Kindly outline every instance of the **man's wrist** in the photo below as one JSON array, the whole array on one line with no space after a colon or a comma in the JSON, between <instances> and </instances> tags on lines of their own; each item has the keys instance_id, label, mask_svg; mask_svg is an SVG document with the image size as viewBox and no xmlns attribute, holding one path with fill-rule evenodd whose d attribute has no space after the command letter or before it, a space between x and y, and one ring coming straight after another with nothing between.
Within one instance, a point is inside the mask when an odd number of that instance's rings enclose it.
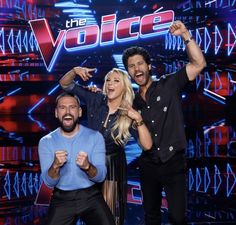
<instances>
[{"instance_id":1,"label":"man's wrist","mask_svg":"<svg viewBox=\"0 0 236 225\"><path fill-rule=\"evenodd\" d=\"M89 164L88 162L88 166L85 168L82 169L86 172L88 172L90 170L91 166L90 162Z\"/></svg>"},{"instance_id":2,"label":"man's wrist","mask_svg":"<svg viewBox=\"0 0 236 225\"><path fill-rule=\"evenodd\" d=\"M72 71L73 71L73 73L71 73L71 75L73 77L73 80L75 77L76 76L76 68L78 68L78 67L73 67ZM79 68L80 68L80 67Z\"/></svg>"},{"instance_id":3,"label":"man's wrist","mask_svg":"<svg viewBox=\"0 0 236 225\"><path fill-rule=\"evenodd\" d=\"M52 167L54 170L58 170L60 167L60 166L53 164L52 163Z\"/></svg>"},{"instance_id":4,"label":"man's wrist","mask_svg":"<svg viewBox=\"0 0 236 225\"><path fill-rule=\"evenodd\" d=\"M186 31L182 33L182 36L181 34L184 44L187 45L192 39L193 41L193 38L190 32L186 29Z\"/></svg>"},{"instance_id":5,"label":"man's wrist","mask_svg":"<svg viewBox=\"0 0 236 225\"><path fill-rule=\"evenodd\" d=\"M189 39L184 40L184 44L187 45L188 45L188 43L192 41L194 38L192 36L188 38Z\"/></svg>"}]
</instances>

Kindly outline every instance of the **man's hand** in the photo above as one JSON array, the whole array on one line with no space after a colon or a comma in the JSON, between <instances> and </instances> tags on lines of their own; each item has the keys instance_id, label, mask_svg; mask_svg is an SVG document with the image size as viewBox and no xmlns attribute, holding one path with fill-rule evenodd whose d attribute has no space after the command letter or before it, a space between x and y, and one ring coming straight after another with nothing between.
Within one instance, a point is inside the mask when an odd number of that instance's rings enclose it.
<instances>
[{"instance_id":1,"label":"man's hand","mask_svg":"<svg viewBox=\"0 0 236 225\"><path fill-rule=\"evenodd\" d=\"M177 36L181 36L183 39L186 35L190 36L190 34L188 30L185 26L181 21L178 20L176 21L169 27L169 31L172 35Z\"/></svg>"},{"instance_id":2,"label":"man's hand","mask_svg":"<svg viewBox=\"0 0 236 225\"><path fill-rule=\"evenodd\" d=\"M69 71L61 78L59 82L62 88L67 88L74 80L76 76L80 76L83 81L87 81L88 80L93 76L89 73L96 70L96 68L91 68L81 67L77 66L79 67L75 67Z\"/></svg>"},{"instance_id":3,"label":"man's hand","mask_svg":"<svg viewBox=\"0 0 236 225\"><path fill-rule=\"evenodd\" d=\"M54 157L53 165L52 165L54 169L58 169L58 168L63 166L67 161L67 151L59 150L61 151L56 151Z\"/></svg>"},{"instance_id":4,"label":"man's hand","mask_svg":"<svg viewBox=\"0 0 236 225\"><path fill-rule=\"evenodd\" d=\"M61 150L57 151L56 151L54 155L54 160L51 166L48 171L48 174L51 178L56 179L60 177L60 167L62 167L67 161L67 151Z\"/></svg>"},{"instance_id":5,"label":"man's hand","mask_svg":"<svg viewBox=\"0 0 236 225\"><path fill-rule=\"evenodd\" d=\"M99 88L95 85L89 85L91 86L87 86L87 89L90 91L95 93L102 92L102 89Z\"/></svg>"},{"instance_id":6,"label":"man's hand","mask_svg":"<svg viewBox=\"0 0 236 225\"><path fill-rule=\"evenodd\" d=\"M89 169L90 165L89 161L88 160L88 156L86 152L80 151L77 156L76 160L76 164L82 169L86 171Z\"/></svg>"},{"instance_id":7,"label":"man's hand","mask_svg":"<svg viewBox=\"0 0 236 225\"><path fill-rule=\"evenodd\" d=\"M83 81L85 81L89 80L92 76L91 72L95 71L97 69L95 68L79 67L75 67L74 66L73 71L75 74L80 76Z\"/></svg>"}]
</instances>

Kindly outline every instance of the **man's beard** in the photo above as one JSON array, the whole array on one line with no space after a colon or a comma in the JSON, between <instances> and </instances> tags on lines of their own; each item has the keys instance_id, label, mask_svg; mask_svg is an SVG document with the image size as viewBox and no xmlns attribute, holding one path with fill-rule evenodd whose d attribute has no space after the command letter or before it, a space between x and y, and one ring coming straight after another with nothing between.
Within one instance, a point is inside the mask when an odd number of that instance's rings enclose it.
<instances>
[{"instance_id":1,"label":"man's beard","mask_svg":"<svg viewBox=\"0 0 236 225\"><path fill-rule=\"evenodd\" d=\"M73 129L75 129L78 122L79 122L79 118L77 118L77 120L72 123L73 124L69 126L65 126L63 123L63 120L62 118L62 122L61 120L59 120L60 126L63 131L67 133L69 133L73 131L75 130ZM71 116L74 120L74 117L70 115ZM68 115L65 115L63 118L65 117L66 116Z\"/></svg>"}]
</instances>

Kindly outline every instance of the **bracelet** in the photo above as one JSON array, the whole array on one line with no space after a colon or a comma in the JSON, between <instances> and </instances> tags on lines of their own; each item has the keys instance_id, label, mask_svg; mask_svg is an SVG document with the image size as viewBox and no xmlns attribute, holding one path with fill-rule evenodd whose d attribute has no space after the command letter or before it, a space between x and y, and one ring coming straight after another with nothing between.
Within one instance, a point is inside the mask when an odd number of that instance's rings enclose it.
<instances>
[{"instance_id":1,"label":"bracelet","mask_svg":"<svg viewBox=\"0 0 236 225\"><path fill-rule=\"evenodd\" d=\"M135 125L136 127L141 126L145 123L144 122L143 120L139 121L135 121Z\"/></svg>"},{"instance_id":2,"label":"bracelet","mask_svg":"<svg viewBox=\"0 0 236 225\"><path fill-rule=\"evenodd\" d=\"M184 44L187 45L190 41L194 39L193 37L188 38L190 39L184 40Z\"/></svg>"}]
</instances>

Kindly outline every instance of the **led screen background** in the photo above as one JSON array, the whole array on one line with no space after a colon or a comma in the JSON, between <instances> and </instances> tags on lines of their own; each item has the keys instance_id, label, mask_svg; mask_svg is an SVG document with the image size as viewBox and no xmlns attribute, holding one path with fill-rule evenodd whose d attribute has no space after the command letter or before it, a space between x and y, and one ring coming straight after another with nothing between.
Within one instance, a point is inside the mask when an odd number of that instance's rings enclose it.
<instances>
[{"instance_id":1,"label":"led screen background","mask_svg":"<svg viewBox=\"0 0 236 225\"><path fill-rule=\"evenodd\" d=\"M38 46L28 22L39 18L47 18L55 40L60 30L69 29L66 21L73 19L86 19L86 25L96 24L101 28L101 18L105 15L116 14L117 22L122 19L145 15L153 13L157 10L174 10L176 19L182 20L191 31L194 37L206 55L208 67L197 80L197 88L202 85L207 100L224 104L226 96L234 95L235 87L235 65L234 61L235 53L235 3L228 1L214 1L210 3L203 1L110 1L90 1L50 1L46 3L42 1L1 1L1 28L0 32L1 80L0 114L31 113L44 113L49 111L45 108L51 100L51 96L57 89L57 81L63 74L74 66L81 66L96 67L97 71L90 82L101 85L105 74L113 67L122 67L120 60L122 52L125 48L131 45L138 45L145 46L150 52L153 59L153 73L157 75L172 72L187 62L183 44L180 39L167 34L148 38L138 38L138 40L117 42L103 46L99 45L93 48L86 48L82 50L71 52L66 51L63 47L59 52L53 68L48 72L43 62ZM132 26L131 32L138 32L139 24Z\"/></svg>"},{"instance_id":2,"label":"led screen background","mask_svg":"<svg viewBox=\"0 0 236 225\"><path fill-rule=\"evenodd\" d=\"M233 199L235 195L235 173L236 169L233 162L235 158L235 143L236 139L235 124L236 55L236 1L232 0L198 1L172 1L112 0L108 1L100 0L68 1L0 0L0 175L0 199L2 212L12 210L26 202L31 208L41 183L37 151L38 139L58 125L53 117L55 96L60 92L58 81L63 74L75 66L97 67L92 79L87 82L78 81L84 85L94 84L101 87L106 73L114 67L124 68L121 59L122 53L125 48L134 45L143 46L149 51L152 58L152 75L157 76L175 71L188 62L183 41L166 33L158 36L126 41L116 41L105 46L100 44L92 48L69 52L62 46L50 71L48 71L43 61L38 44L28 21L43 18L47 19L55 41L61 30L68 30L72 19L86 19L86 26L97 24L101 29L101 20L104 15L116 14L116 25L121 20L128 18L140 17L157 12L173 10L175 14L175 20L181 19L190 30L192 35L205 54L207 66L192 84L185 89L182 96L185 116L188 145L186 153L189 159L188 188L190 192L208 194L220 199ZM131 140L130 145L126 148L130 174L128 202L133 205L132 212L139 211L138 207L141 203L140 186L136 171L135 159L140 153L135 142ZM139 23L132 25L131 33L139 32ZM84 120L86 124L86 110L84 106ZM137 192L137 196L133 196L131 191ZM73 23L73 28L78 27Z\"/></svg>"}]
</instances>

